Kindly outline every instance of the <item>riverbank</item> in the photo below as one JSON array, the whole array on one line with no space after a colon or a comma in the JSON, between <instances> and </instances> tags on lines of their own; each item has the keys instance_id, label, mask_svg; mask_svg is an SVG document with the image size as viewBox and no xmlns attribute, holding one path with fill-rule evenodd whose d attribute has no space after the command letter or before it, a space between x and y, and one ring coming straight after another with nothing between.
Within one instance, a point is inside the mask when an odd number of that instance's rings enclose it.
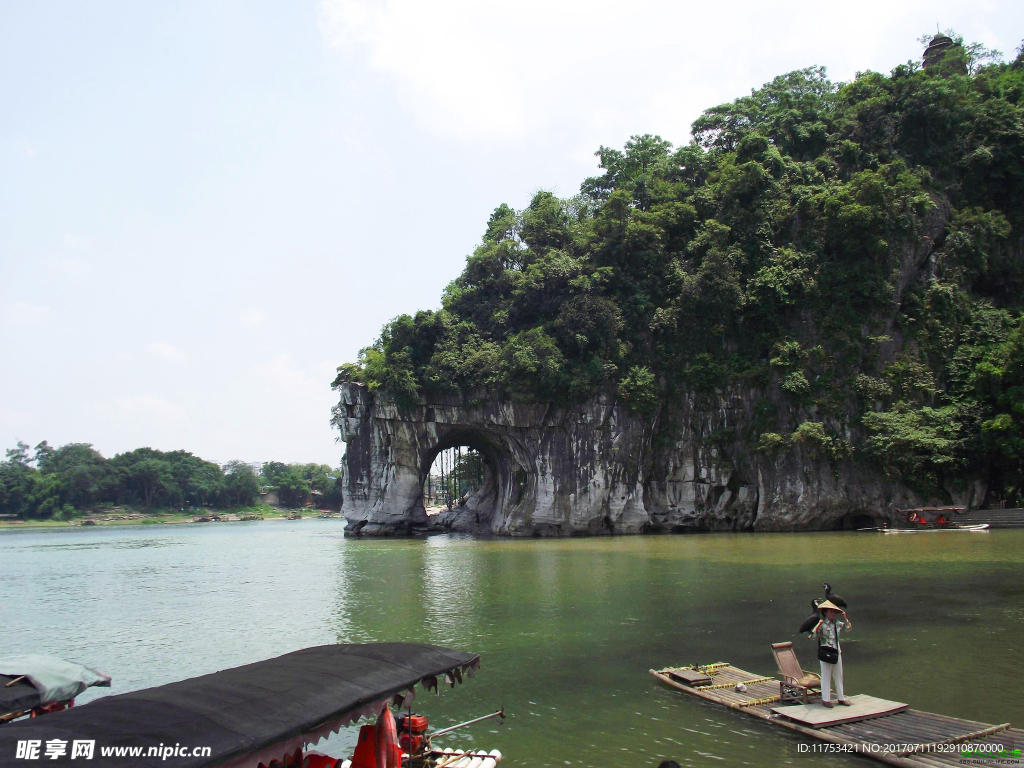
<instances>
[{"instance_id":1,"label":"riverbank","mask_svg":"<svg viewBox=\"0 0 1024 768\"><path fill-rule=\"evenodd\" d=\"M226 510L198 507L187 512L168 510L145 510L118 506L96 510L69 520L0 520L0 531L29 529L36 530L64 530L75 527L120 526L130 526L162 524L211 523L312 519L324 515L343 520L340 513L307 508L279 508L261 504L252 506L231 508Z\"/></svg>"}]
</instances>

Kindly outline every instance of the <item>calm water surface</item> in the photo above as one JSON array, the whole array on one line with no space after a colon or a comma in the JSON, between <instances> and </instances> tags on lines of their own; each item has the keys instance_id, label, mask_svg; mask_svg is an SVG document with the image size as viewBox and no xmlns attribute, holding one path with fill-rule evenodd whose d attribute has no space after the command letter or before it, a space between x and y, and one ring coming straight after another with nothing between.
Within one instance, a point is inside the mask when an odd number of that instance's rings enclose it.
<instances>
[{"instance_id":1,"label":"calm water surface","mask_svg":"<svg viewBox=\"0 0 1024 768\"><path fill-rule=\"evenodd\" d=\"M849 602L854 631L844 646L847 691L895 699L923 709L987 722L1024 724L1024 531L887 536L867 533L708 535L522 541L437 537L421 540L345 540L340 521L303 521L0 532L0 653L47 652L76 660L114 675L114 688L81 696L79 702L249 663L311 645L340 642L401 641L429 642L480 653L484 663L477 677L435 699L418 690L417 708L438 728L505 706L511 715L502 728L489 723L468 728L450 744L502 749L507 766L652 766L669 757L684 765L757 766L818 764L823 759L797 753L802 740L771 726L659 687L646 670L676 664L725 660L756 673L775 673L769 643L794 639L805 668L816 667L813 644L793 635L825 579ZM351 754L356 726L319 745L334 755ZM828 757L831 766L873 765L862 759Z\"/></svg>"}]
</instances>

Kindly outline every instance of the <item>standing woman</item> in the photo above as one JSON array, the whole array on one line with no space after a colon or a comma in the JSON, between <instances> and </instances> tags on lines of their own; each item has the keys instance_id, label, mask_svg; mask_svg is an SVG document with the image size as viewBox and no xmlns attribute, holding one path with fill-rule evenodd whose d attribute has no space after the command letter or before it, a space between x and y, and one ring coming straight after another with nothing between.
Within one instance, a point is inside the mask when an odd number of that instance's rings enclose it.
<instances>
[{"instance_id":1,"label":"standing woman","mask_svg":"<svg viewBox=\"0 0 1024 768\"><path fill-rule=\"evenodd\" d=\"M821 686L823 707L833 708L830 693L832 678L835 677L835 688L839 704L846 706L853 704L845 698L843 687L843 672L841 650L839 640L841 631L852 631L852 625L844 611L830 601L826 600L818 606L822 618L812 631L812 636L818 636L818 655L821 667ZM837 615L842 616L837 622Z\"/></svg>"}]
</instances>

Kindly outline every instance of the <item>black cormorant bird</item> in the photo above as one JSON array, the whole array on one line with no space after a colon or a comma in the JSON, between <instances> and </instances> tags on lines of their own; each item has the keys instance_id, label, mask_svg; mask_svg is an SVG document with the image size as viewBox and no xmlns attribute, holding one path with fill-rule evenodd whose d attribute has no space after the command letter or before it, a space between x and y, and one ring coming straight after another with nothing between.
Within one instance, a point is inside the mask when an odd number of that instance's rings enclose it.
<instances>
[{"instance_id":1,"label":"black cormorant bird","mask_svg":"<svg viewBox=\"0 0 1024 768\"><path fill-rule=\"evenodd\" d=\"M832 588L831 585L827 583L823 583L823 587L825 591L825 599L830 601L834 604L845 610L847 607L847 602L841 597L831 593Z\"/></svg>"},{"instance_id":2,"label":"black cormorant bird","mask_svg":"<svg viewBox=\"0 0 1024 768\"><path fill-rule=\"evenodd\" d=\"M815 598L811 600L812 608L812 613L800 626L799 630L800 634L809 632L816 626L821 617L817 606L824 601L820 598Z\"/></svg>"}]
</instances>

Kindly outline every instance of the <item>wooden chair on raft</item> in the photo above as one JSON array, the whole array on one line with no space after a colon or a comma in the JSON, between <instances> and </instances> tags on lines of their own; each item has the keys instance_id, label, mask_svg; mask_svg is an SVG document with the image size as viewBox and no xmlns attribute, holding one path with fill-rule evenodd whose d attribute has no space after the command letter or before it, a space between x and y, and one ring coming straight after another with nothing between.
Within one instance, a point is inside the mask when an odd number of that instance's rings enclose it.
<instances>
[{"instance_id":1,"label":"wooden chair on raft","mask_svg":"<svg viewBox=\"0 0 1024 768\"><path fill-rule=\"evenodd\" d=\"M806 705L811 699L821 695L820 688L821 682L820 675L803 670L796 656L792 642L772 643L772 650L780 673L783 679L780 685L780 703L800 701Z\"/></svg>"}]
</instances>

